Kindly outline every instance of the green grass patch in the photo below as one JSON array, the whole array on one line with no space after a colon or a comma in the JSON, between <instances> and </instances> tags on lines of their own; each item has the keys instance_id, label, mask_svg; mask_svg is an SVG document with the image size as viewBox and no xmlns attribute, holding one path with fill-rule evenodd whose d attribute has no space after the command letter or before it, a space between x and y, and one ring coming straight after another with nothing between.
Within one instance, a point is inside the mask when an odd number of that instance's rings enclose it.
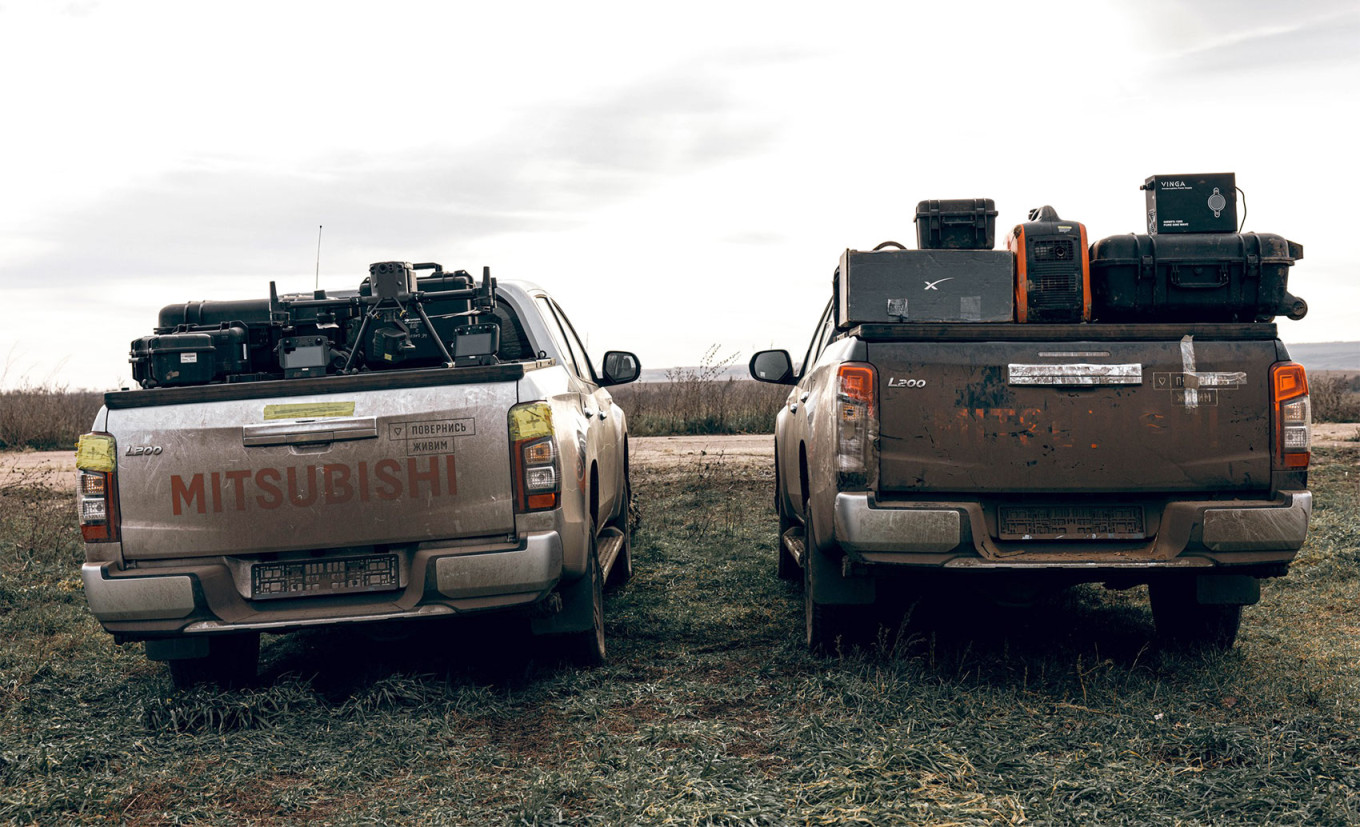
<instances>
[{"instance_id":1,"label":"green grass patch","mask_svg":"<svg viewBox=\"0 0 1360 827\"><path fill-rule=\"evenodd\" d=\"M636 577L606 599L611 662L590 672L559 666L501 620L437 623L381 641L333 629L266 639L259 685L239 691L174 692L164 667L146 662L138 647L117 647L87 614L78 581L80 552L70 495L23 488L0 491L0 773L0 823L103 823L756 824L1351 824L1360 822L1360 450L1318 452L1314 533L1290 577L1266 583L1262 604L1246 609L1238 648L1224 655L1190 656L1157 649L1144 593L1080 588L1025 612L999 612L957 598L914 608L870 649L821 660L802 650L800 590L774 577L772 479L768 470L708 457L681 472L633 473L642 522L635 539Z\"/></svg>"}]
</instances>

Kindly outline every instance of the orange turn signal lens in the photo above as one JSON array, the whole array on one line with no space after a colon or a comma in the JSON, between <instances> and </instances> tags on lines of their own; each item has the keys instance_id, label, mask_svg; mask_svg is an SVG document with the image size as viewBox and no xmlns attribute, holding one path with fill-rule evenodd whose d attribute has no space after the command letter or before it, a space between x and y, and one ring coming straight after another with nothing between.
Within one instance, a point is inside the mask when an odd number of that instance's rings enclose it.
<instances>
[{"instance_id":1,"label":"orange turn signal lens","mask_svg":"<svg viewBox=\"0 0 1360 827\"><path fill-rule=\"evenodd\" d=\"M872 366L856 364L846 364L840 366L838 370L838 382L840 395L847 400L864 403L872 407L875 400L875 393L876 371Z\"/></svg>"},{"instance_id":2,"label":"orange turn signal lens","mask_svg":"<svg viewBox=\"0 0 1360 827\"><path fill-rule=\"evenodd\" d=\"M1275 364L1272 369L1272 389L1274 397L1274 401L1278 404L1294 398L1308 394L1308 388L1305 370L1303 366L1296 363L1289 362Z\"/></svg>"},{"instance_id":3,"label":"orange turn signal lens","mask_svg":"<svg viewBox=\"0 0 1360 827\"><path fill-rule=\"evenodd\" d=\"M543 510L555 508L557 504L558 493L554 492L545 494L532 494L527 497L527 506L529 510Z\"/></svg>"}]
</instances>

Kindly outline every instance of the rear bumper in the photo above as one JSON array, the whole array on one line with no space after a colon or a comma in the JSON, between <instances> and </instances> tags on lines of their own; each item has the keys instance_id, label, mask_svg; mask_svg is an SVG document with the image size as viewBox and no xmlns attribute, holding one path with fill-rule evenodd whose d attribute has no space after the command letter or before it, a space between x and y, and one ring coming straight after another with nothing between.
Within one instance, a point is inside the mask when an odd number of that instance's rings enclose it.
<instances>
[{"instance_id":1,"label":"rear bumper","mask_svg":"<svg viewBox=\"0 0 1360 827\"><path fill-rule=\"evenodd\" d=\"M1213 568L1223 566L1268 566L1291 562L1306 538L1313 496L1307 491L1282 492L1270 500L1171 500L1149 510L1149 529L1156 529L1147 539L1114 541L1002 542L994 538L995 515L991 506L980 502L880 502L869 492L838 493L834 502L833 539L854 560L861 563L946 568L1006 568L1127 569Z\"/></svg>"},{"instance_id":2,"label":"rear bumper","mask_svg":"<svg viewBox=\"0 0 1360 827\"><path fill-rule=\"evenodd\" d=\"M402 586L390 591L252 601L248 595L248 581L241 578L242 563L219 557L166 566L144 566L122 571L112 562L87 562L82 568L82 579L90 610L107 630L131 640L182 634L253 630L282 631L313 626L433 617L527 606L546 598L563 574L563 541L558 531L529 533L518 545L501 543L453 544L423 543L402 560Z\"/></svg>"}]
</instances>

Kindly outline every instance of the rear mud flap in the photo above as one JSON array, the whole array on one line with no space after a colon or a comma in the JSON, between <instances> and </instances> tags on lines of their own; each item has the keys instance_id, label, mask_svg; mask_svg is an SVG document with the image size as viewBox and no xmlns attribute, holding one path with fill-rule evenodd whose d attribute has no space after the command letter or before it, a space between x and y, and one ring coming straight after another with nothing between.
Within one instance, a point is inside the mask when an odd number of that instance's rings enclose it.
<instances>
[{"instance_id":1,"label":"rear mud flap","mask_svg":"<svg viewBox=\"0 0 1360 827\"><path fill-rule=\"evenodd\" d=\"M811 566L810 575L814 601L820 604L837 605L872 604L876 597L875 580L870 576L847 576L841 555L832 556L808 543L803 556L803 566Z\"/></svg>"},{"instance_id":2,"label":"rear mud flap","mask_svg":"<svg viewBox=\"0 0 1360 827\"><path fill-rule=\"evenodd\" d=\"M1217 574L1215 575L1199 575L1196 579L1196 601L1202 605L1253 605L1260 601L1260 589L1259 580L1255 577L1244 575Z\"/></svg>"},{"instance_id":3,"label":"rear mud flap","mask_svg":"<svg viewBox=\"0 0 1360 827\"><path fill-rule=\"evenodd\" d=\"M148 660L155 661L165 661L201 658L209 656L210 641L206 636L183 636L174 638L158 639L150 639L145 642L145 650Z\"/></svg>"},{"instance_id":4,"label":"rear mud flap","mask_svg":"<svg viewBox=\"0 0 1360 827\"><path fill-rule=\"evenodd\" d=\"M536 613L531 618L531 628L534 635L551 635L583 631L593 627L593 585L589 576L582 576L573 581L561 583L557 592L546 601L547 604L560 606L560 610L552 614L542 615ZM560 599L552 600L559 595Z\"/></svg>"}]
</instances>

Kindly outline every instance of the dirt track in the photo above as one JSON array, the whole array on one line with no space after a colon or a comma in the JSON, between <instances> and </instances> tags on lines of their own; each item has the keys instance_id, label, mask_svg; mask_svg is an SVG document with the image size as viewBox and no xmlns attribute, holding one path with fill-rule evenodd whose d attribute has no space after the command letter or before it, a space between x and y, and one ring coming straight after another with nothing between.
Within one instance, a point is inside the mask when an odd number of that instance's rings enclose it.
<instances>
[{"instance_id":1,"label":"dirt track","mask_svg":"<svg viewBox=\"0 0 1360 827\"><path fill-rule=\"evenodd\" d=\"M630 461L638 467L673 467L696 461L701 457L713 458L721 455L725 461L734 460L743 463L768 463L773 461L773 435L740 435L736 436L685 436L663 437L635 437L630 439Z\"/></svg>"},{"instance_id":2,"label":"dirt track","mask_svg":"<svg viewBox=\"0 0 1360 827\"><path fill-rule=\"evenodd\" d=\"M724 460L755 464L771 462L773 455L773 437L766 436L694 436L672 437L635 437L630 440L631 462L641 467L682 466L703 457L713 458L721 455ZM60 488L73 488L75 484L74 452L69 451L44 452L0 452L0 486L38 482Z\"/></svg>"},{"instance_id":3,"label":"dirt track","mask_svg":"<svg viewBox=\"0 0 1360 827\"><path fill-rule=\"evenodd\" d=\"M658 468L683 466L704 457L712 460L720 455L725 462L734 461L743 464L757 464L771 462L773 454L773 440L771 435L635 437L630 440L631 462L640 467ZM36 481L60 488L73 488L75 484L74 453L69 451L46 452L0 452L0 486ZM1323 423L1313 425L1313 440L1315 445L1325 447L1360 446L1360 423Z\"/></svg>"}]
</instances>

